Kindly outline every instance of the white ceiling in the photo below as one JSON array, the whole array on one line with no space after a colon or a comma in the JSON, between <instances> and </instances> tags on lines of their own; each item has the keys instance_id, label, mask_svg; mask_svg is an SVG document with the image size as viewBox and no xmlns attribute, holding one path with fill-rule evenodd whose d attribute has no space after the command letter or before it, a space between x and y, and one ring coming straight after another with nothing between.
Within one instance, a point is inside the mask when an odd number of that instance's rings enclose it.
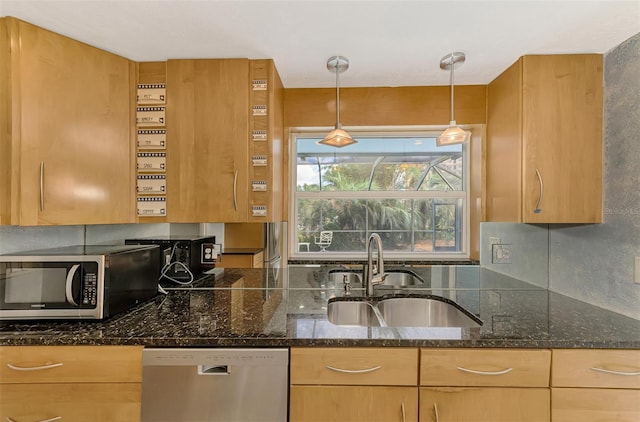
<instances>
[{"instance_id":1,"label":"white ceiling","mask_svg":"<svg viewBox=\"0 0 640 422\"><path fill-rule=\"evenodd\" d=\"M286 87L332 87L336 77L326 69L326 60L339 53L350 60L350 69L340 77L341 86L388 86L449 85L449 73L439 68L440 59L452 51L466 52L466 63L456 70L456 84L487 84L520 56L526 54L569 53L604 53L640 31L640 0L568 1L504 1L306 0L279 1L155 0L0 0L0 16L13 16L137 61L151 61L181 58L247 57L252 59L273 58Z\"/></svg>"}]
</instances>

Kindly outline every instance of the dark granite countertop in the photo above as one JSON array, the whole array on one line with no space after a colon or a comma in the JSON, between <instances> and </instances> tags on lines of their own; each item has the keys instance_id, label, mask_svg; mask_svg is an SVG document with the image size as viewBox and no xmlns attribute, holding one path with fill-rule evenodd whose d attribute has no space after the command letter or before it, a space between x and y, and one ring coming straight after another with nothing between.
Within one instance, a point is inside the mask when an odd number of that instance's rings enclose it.
<instances>
[{"instance_id":1,"label":"dark granite countertop","mask_svg":"<svg viewBox=\"0 0 640 422\"><path fill-rule=\"evenodd\" d=\"M338 327L326 320L326 305L330 298L343 295L342 283L329 282L326 272L333 267L317 266L293 266L281 271L282 280L276 282L260 269L228 269L202 278L189 287L169 287L168 295L160 295L126 312L103 321L35 322L18 322L4 321L0 323L0 345L53 345L76 344L143 345L153 347L271 347L294 346L395 346L428 347L546 348L627 348L640 349L640 321L587 304L476 266L417 266L410 268L425 280L425 288L411 290L412 293L429 293L452 299L480 318L484 323L483 327L466 329L450 328L416 328ZM352 296L362 295L362 288L352 288Z\"/></svg>"}]
</instances>

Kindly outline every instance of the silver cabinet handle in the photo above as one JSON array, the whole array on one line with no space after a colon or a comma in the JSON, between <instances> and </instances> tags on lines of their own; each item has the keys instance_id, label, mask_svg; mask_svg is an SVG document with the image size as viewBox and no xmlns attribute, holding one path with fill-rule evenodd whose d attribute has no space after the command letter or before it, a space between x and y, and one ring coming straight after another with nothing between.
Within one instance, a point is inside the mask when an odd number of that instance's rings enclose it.
<instances>
[{"instance_id":1,"label":"silver cabinet handle","mask_svg":"<svg viewBox=\"0 0 640 422\"><path fill-rule=\"evenodd\" d=\"M57 421L62 419L62 417L60 416L56 416L56 417L45 419L43 419L35 422L52 422ZM18 422L10 417L6 417L6 422Z\"/></svg>"},{"instance_id":2,"label":"silver cabinet handle","mask_svg":"<svg viewBox=\"0 0 640 422\"><path fill-rule=\"evenodd\" d=\"M499 371L479 371L466 368L462 367L457 367L458 370L469 373L481 375L491 375L489 376L502 375L507 374L513 370L513 368L509 368Z\"/></svg>"},{"instance_id":3,"label":"silver cabinet handle","mask_svg":"<svg viewBox=\"0 0 640 422\"><path fill-rule=\"evenodd\" d=\"M39 183L40 203L40 211L44 213L44 163L42 160L40 163L40 173Z\"/></svg>"},{"instance_id":4,"label":"silver cabinet handle","mask_svg":"<svg viewBox=\"0 0 640 422\"><path fill-rule=\"evenodd\" d=\"M402 418L402 422L406 422L406 417L405 406L404 402L402 403L401 404L401 410Z\"/></svg>"},{"instance_id":5,"label":"silver cabinet handle","mask_svg":"<svg viewBox=\"0 0 640 422\"><path fill-rule=\"evenodd\" d=\"M619 371L608 370L603 368L593 367L592 366L591 370L605 373L609 374L627 376L640 376L640 371L629 372Z\"/></svg>"},{"instance_id":6,"label":"silver cabinet handle","mask_svg":"<svg viewBox=\"0 0 640 422\"><path fill-rule=\"evenodd\" d=\"M234 210L237 211L237 187L238 169L234 170L233 192Z\"/></svg>"},{"instance_id":7,"label":"silver cabinet handle","mask_svg":"<svg viewBox=\"0 0 640 422\"><path fill-rule=\"evenodd\" d=\"M439 416L438 411L437 404L438 403L434 402L433 407L434 408L435 422L439 422Z\"/></svg>"},{"instance_id":8,"label":"silver cabinet handle","mask_svg":"<svg viewBox=\"0 0 640 422\"><path fill-rule=\"evenodd\" d=\"M327 369L338 372L345 373L357 374L368 373L376 371L382 368L382 366L377 366L365 369L359 370L351 370L338 368L330 366L326 366Z\"/></svg>"},{"instance_id":9,"label":"silver cabinet handle","mask_svg":"<svg viewBox=\"0 0 640 422\"><path fill-rule=\"evenodd\" d=\"M540 192L538 200L536 204L536 208L534 209L534 213L538 214L539 212L540 214L541 210L540 206L543 198L544 192L544 186L542 177L540 171L536 167L536 175L537 175L540 187Z\"/></svg>"},{"instance_id":10,"label":"silver cabinet handle","mask_svg":"<svg viewBox=\"0 0 640 422\"><path fill-rule=\"evenodd\" d=\"M7 362L7 367L8 367L13 370L26 372L27 371L34 371L50 369L63 366L63 363L57 363L49 364L41 366L25 367L18 366L8 363Z\"/></svg>"}]
</instances>

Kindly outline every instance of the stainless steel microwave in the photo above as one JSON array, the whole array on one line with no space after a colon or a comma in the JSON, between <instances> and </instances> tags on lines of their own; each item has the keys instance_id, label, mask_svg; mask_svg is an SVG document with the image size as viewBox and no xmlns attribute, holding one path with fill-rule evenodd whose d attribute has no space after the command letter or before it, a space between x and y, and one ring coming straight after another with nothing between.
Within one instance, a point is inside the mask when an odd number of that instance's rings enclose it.
<instances>
[{"instance_id":1,"label":"stainless steel microwave","mask_svg":"<svg viewBox=\"0 0 640 422\"><path fill-rule=\"evenodd\" d=\"M159 248L151 245L137 246L114 245L110 246L88 246L83 245L30 251L0 256L0 320L63 319L103 319L130 308L157 294L159 274L158 266Z\"/></svg>"}]
</instances>

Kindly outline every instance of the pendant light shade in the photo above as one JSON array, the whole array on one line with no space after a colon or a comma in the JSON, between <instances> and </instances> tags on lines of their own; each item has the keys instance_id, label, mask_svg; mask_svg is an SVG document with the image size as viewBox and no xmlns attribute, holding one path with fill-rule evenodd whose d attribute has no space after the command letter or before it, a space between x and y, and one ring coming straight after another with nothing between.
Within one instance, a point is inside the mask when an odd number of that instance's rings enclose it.
<instances>
[{"instance_id":1,"label":"pendant light shade","mask_svg":"<svg viewBox=\"0 0 640 422\"><path fill-rule=\"evenodd\" d=\"M466 131L457 125L454 116L454 69L455 67L463 64L466 58L464 53L460 52L453 52L443 57L440 62L440 68L444 70L450 70L451 117L449 126L436 140L436 145L440 146L460 144L467 142L470 137L470 132Z\"/></svg>"},{"instance_id":2,"label":"pendant light shade","mask_svg":"<svg viewBox=\"0 0 640 422\"><path fill-rule=\"evenodd\" d=\"M323 140L317 143L320 144L336 147L343 147L357 142L345 131L341 128L340 117L339 77L339 74L347 70L349 66L349 62L345 57L339 56L333 56L327 60L327 70L336 74L336 120L335 129L328 134Z\"/></svg>"}]
</instances>

